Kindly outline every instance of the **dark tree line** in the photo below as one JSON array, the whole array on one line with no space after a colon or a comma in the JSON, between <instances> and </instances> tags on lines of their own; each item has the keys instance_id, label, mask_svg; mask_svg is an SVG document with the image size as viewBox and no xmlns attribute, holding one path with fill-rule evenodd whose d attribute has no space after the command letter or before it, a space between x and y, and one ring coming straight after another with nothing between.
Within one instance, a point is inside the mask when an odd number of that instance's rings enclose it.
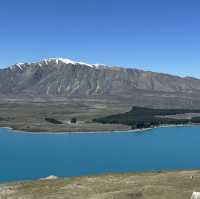
<instances>
[{"instance_id":1,"label":"dark tree line","mask_svg":"<svg viewBox=\"0 0 200 199\"><path fill-rule=\"evenodd\" d=\"M105 123L122 124L128 125L130 126L134 129L141 128L146 128L167 124L185 124L193 122L194 123L200 123L200 117L192 118L191 120L185 119L177 119L164 117L160 117L158 116L163 116L179 114L190 113L200 113L200 110L182 109L156 109L141 107L134 107L136 106L132 107L131 111L124 113L120 114L112 115L105 117L94 119L95 122Z\"/></svg>"}]
</instances>

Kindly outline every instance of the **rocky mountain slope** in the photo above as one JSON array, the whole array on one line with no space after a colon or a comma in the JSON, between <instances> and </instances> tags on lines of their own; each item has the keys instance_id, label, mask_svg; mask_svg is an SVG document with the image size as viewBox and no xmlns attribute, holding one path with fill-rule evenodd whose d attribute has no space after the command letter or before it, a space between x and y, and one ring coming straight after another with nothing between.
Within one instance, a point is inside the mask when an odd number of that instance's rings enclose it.
<instances>
[{"instance_id":1,"label":"rocky mountain slope","mask_svg":"<svg viewBox=\"0 0 200 199\"><path fill-rule=\"evenodd\" d=\"M115 67L110 67L103 65L95 65L72 61L67 59L53 58L33 63L19 63L5 69L0 69L0 95L1 99L6 98L21 98L26 99L41 98L50 99L67 98L96 99L117 100L137 105L164 106L183 107L200 107L200 80L195 78L187 77L183 78L166 74L162 74L153 72L148 72L135 69Z\"/></svg>"}]
</instances>

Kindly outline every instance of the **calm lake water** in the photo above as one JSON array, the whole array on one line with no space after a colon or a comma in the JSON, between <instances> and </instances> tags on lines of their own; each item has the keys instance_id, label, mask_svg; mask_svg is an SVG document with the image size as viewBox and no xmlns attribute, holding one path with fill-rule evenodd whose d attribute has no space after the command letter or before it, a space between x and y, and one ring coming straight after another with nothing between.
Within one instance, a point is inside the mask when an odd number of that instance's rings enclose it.
<instances>
[{"instance_id":1,"label":"calm lake water","mask_svg":"<svg viewBox=\"0 0 200 199\"><path fill-rule=\"evenodd\" d=\"M108 134L104 133L98 134L59 134L55 135L51 134L39 134L17 133L8 129L0 128L0 182L32 179L36 179L52 175L61 176L75 176L95 174L110 172L132 172L156 170L192 169L200 168L200 127L175 127L173 128L159 128L147 131L144 133L112 133Z\"/></svg>"}]
</instances>

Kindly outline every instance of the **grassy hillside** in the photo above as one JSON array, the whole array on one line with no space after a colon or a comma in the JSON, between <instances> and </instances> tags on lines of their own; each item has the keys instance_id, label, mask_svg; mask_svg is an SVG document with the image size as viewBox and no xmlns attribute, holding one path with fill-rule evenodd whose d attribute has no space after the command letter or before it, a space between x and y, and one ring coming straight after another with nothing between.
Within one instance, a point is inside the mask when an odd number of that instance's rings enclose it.
<instances>
[{"instance_id":1,"label":"grassy hillside","mask_svg":"<svg viewBox=\"0 0 200 199\"><path fill-rule=\"evenodd\" d=\"M171 172L143 173L111 174L96 176L90 176L66 179L46 180L42 180L26 182L22 182L7 184L0 184L0 198L5 199L75 199L189 199L194 191L200 191L200 171L178 171L176 172Z\"/></svg>"}]
</instances>

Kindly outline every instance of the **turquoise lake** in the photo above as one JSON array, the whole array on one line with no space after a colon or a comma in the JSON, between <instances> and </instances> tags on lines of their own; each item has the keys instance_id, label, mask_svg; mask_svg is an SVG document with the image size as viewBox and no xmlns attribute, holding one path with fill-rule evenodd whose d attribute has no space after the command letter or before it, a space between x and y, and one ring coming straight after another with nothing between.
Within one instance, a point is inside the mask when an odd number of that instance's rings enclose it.
<instances>
[{"instance_id":1,"label":"turquoise lake","mask_svg":"<svg viewBox=\"0 0 200 199\"><path fill-rule=\"evenodd\" d=\"M125 133L103 133L93 134L89 133L81 134L39 134L17 133L8 129L0 128L0 182L37 179L51 175L55 175L61 177L88 175L111 172L131 172L167 170L186 169L195 169L200 168L200 127L195 126L193 127L181 127L159 128L154 129L141 133L135 133L131 132Z\"/></svg>"}]
</instances>

